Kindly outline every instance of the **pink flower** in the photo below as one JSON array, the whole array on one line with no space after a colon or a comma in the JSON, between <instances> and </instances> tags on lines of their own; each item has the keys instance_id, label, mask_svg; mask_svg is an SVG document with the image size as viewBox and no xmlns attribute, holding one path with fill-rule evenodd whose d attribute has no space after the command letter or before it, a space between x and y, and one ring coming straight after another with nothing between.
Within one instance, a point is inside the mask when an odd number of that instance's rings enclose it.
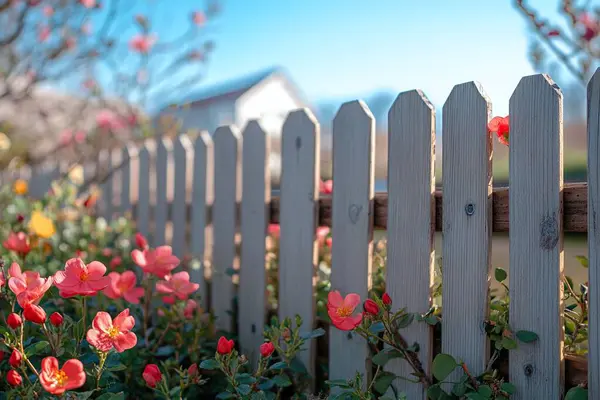
<instances>
[{"instance_id":1,"label":"pink flower","mask_svg":"<svg viewBox=\"0 0 600 400\"><path fill-rule=\"evenodd\" d=\"M51 32L50 28L49 27L44 25L39 28L38 35L38 40L40 43L44 43L45 42L49 39Z\"/></svg>"},{"instance_id":2,"label":"pink flower","mask_svg":"<svg viewBox=\"0 0 600 400\"><path fill-rule=\"evenodd\" d=\"M156 37L153 35L136 35L129 41L129 46L131 50L139 53L146 54L151 50L156 41Z\"/></svg>"},{"instance_id":3,"label":"pink flower","mask_svg":"<svg viewBox=\"0 0 600 400\"><path fill-rule=\"evenodd\" d=\"M84 385L86 381L86 374L82 362L77 359L70 359L64 363L62 369L59 369L59 365L58 360L54 357L47 357L42 360L39 378L40 383L46 391L54 395L60 396L66 391L76 389Z\"/></svg>"},{"instance_id":4,"label":"pink flower","mask_svg":"<svg viewBox=\"0 0 600 400\"><path fill-rule=\"evenodd\" d=\"M345 331L349 331L354 329L361 323L363 315L362 313L351 315L354 313L355 309L361 302L359 294L351 293L344 298L342 297L339 291L331 291L328 295L328 300L327 304L328 314L334 326L339 329Z\"/></svg>"},{"instance_id":5,"label":"pink flower","mask_svg":"<svg viewBox=\"0 0 600 400\"><path fill-rule=\"evenodd\" d=\"M22 274L20 267L17 263L13 263L9 269L10 280L7 282L10 289L16 296L18 304L23 308L32 304L37 305L46 292L49 290L52 285L53 281L52 277L46 278L41 278L39 273L31 271L26 271Z\"/></svg>"},{"instance_id":6,"label":"pink flower","mask_svg":"<svg viewBox=\"0 0 600 400\"><path fill-rule=\"evenodd\" d=\"M87 333L86 337L88 342L94 347L100 351L107 352L114 347L119 353L132 348L137 344L137 336L131 330L135 324L135 319L129 315L129 309L125 309L113 320L108 313L101 311L97 313L92 323L92 327Z\"/></svg>"},{"instance_id":7,"label":"pink flower","mask_svg":"<svg viewBox=\"0 0 600 400\"><path fill-rule=\"evenodd\" d=\"M204 13L199 11L197 11L192 13L192 20L195 25L200 26L204 25L205 21L206 23L206 18Z\"/></svg>"},{"instance_id":8,"label":"pink flower","mask_svg":"<svg viewBox=\"0 0 600 400\"><path fill-rule=\"evenodd\" d=\"M278 224L269 224L268 229L268 234L273 237L278 238L280 233L280 225Z\"/></svg>"},{"instance_id":9,"label":"pink flower","mask_svg":"<svg viewBox=\"0 0 600 400\"><path fill-rule=\"evenodd\" d=\"M326 181L321 181L320 184L320 192L323 194L332 194L333 190L333 184L332 180L328 180Z\"/></svg>"},{"instance_id":10,"label":"pink flower","mask_svg":"<svg viewBox=\"0 0 600 400\"><path fill-rule=\"evenodd\" d=\"M156 289L159 293L169 294L173 294L181 300L185 300L188 296L199 288L199 284L191 283L189 273L184 271L165 276L165 280L157 282Z\"/></svg>"},{"instance_id":11,"label":"pink flower","mask_svg":"<svg viewBox=\"0 0 600 400\"><path fill-rule=\"evenodd\" d=\"M165 296L162 298L164 303L169 305L173 305L174 304L176 300L174 296Z\"/></svg>"},{"instance_id":12,"label":"pink flower","mask_svg":"<svg viewBox=\"0 0 600 400\"><path fill-rule=\"evenodd\" d=\"M103 293L108 297L112 299L117 299L122 297L127 301L133 304L139 304L139 300L144 294L144 289L140 287L136 287L136 275L131 271L125 271L122 275L117 272L112 272L108 274L111 283L104 289Z\"/></svg>"},{"instance_id":13,"label":"pink flower","mask_svg":"<svg viewBox=\"0 0 600 400\"><path fill-rule=\"evenodd\" d=\"M91 8L95 7L96 3L96 0L80 0L80 1L83 6L87 8Z\"/></svg>"},{"instance_id":14,"label":"pink flower","mask_svg":"<svg viewBox=\"0 0 600 400\"><path fill-rule=\"evenodd\" d=\"M27 255L30 251L29 238L26 233L22 232L14 233L16 232L10 232L7 240L3 242L3 247L9 251L13 251L17 253L23 257Z\"/></svg>"},{"instance_id":15,"label":"pink flower","mask_svg":"<svg viewBox=\"0 0 600 400\"><path fill-rule=\"evenodd\" d=\"M155 249L146 249L142 251L137 249L132 251L131 255L134 262L146 273L154 274L156 276L163 279L175 268L179 265L180 261L177 257L173 255L171 246L160 246Z\"/></svg>"},{"instance_id":16,"label":"pink flower","mask_svg":"<svg viewBox=\"0 0 600 400\"><path fill-rule=\"evenodd\" d=\"M117 114L110 110L104 109L99 112L96 116L96 123L99 128L112 131L116 131L125 128L124 121Z\"/></svg>"},{"instance_id":17,"label":"pink flower","mask_svg":"<svg viewBox=\"0 0 600 400\"><path fill-rule=\"evenodd\" d=\"M326 226L322 226L317 228L316 235L319 248L320 247L322 247L325 243L326 239L330 232L330 228Z\"/></svg>"},{"instance_id":18,"label":"pink flower","mask_svg":"<svg viewBox=\"0 0 600 400\"><path fill-rule=\"evenodd\" d=\"M54 14L54 10L51 6L47 5L45 7L44 5L43 12L44 16L49 17L50 17Z\"/></svg>"},{"instance_id":19,"label":"pink flower","mask_svg":"<svg viewBox=\"0 0 600 400\"><path fill-rule=\"evenodd\" d=\"M139 249L144 250L148 248L148 243L146 238L139 232L135 234L135 239L136 245Z\"/></svg>"},{"instance_id":20,"label":"pink flower","mask_svg":"<svg viewBox=\"0 0 600 400\"><path fill-rule=\"evenodd\" d=\"M97 85L96 81L92 78L88 78L83 81L82 85L85 89L90 90L91 90L95 89Z\"/></svg>"},{"instance_id":21,"label":"pink flower","mask_svg":"<svg viewBox=\"0 0 600 400\"><path fill-rule=\"evenodd\" d=\"M198 305L196 301L191 299L188 299L184 308L183 314L186 319L192 319L193 317L194 311L197 309Z\"/></svg>"},{"instance_id":22,"label":"pink flower","mask_svg":"<svg viewBox=\"0 0 600 400\"><path fill-rule=\"evenodd\" d=\"M66 298L78 295L87 296L94 295L99 291L103 290L109 285L111 281L109 277L104 275L106 272L106 267L98 261L94 261L87 265L80 258L74 258L67 261L65 267L65 271L59 271L54 275L55 284L59 290L61 296Z\"/></svg>"},{"instance_id":23,"label":"pink flower","mask_svg":"<svg viewBox=\"0 0 600 400\"><path fill-rule=\"evenodd\" d=\"M73 136L72 130L68 129L67 129L63 131L60 136L60 144L63 146L67 146L72 142Z\"/></svg>"},{"instance_id":24,"label":"pink flower","mask_svg":"<svg viewBox=\"0 0 600 400\"><path fill-rule=\"evenodd\" d=\"M111 269L114 269L121 265L122 265L122 259L120 256L116 256L111 259L110 264Z\"/></svg>"},{"instance_id":25,"label":"pink flower","mask_svg":"<svg viewBox=\"0 0 600 400\"><path fill-rule=\"evenodd\" d=\"M157 384L162 380L162 374L159 368L156 364L149 364L145 366L142 376L147 385L152 388L155 388Z\"/></svg>"},{"instance_id":26,"label":"pink flower","mask_svg":"<svg viewBox=\"0 0 600 400\"><path fill-rule=\"evenodd\" d=\"M81 144L85 142L86 140L86 133L83 131L76 131L74 135L75 142L79 144Z\"/></svg>"}]
</instances>

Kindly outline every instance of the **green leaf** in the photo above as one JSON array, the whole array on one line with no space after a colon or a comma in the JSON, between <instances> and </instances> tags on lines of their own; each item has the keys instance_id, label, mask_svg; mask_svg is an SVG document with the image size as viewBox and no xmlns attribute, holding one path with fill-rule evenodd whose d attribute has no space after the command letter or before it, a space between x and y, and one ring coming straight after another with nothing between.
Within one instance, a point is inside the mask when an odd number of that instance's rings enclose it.
<instances>
[{"instance_id":1,"label":"green leaf","mask_svg":"<svg viewBox=\"0 0 600 400\"><path fill-rule=\"evenodd\" d=\"M584 268L588 268L589 266L589 262L587 257L583 256L576 256L576 258Z\"/></svg>"},{"instance_id":2,"label":"green leaf","mask_svg":"<svg viewBox=\"0 0 600 400\"><path fill-rule=\"evenodd\" d=\"M483 396L476 392L471 392L466 394L466 398L472 400L485 400L489 398Z\"/></svg>"},{"instance_id":3,"label":"green leaf","mask_svg":"<svg viewBox=\"0 0 600 400\"><path fill-rule=\"evenodd\" d=\"M125 400L125 397L124 392L121 392L117 393L105 393L100 396L95 399L97 400Z\"/></svg>"},{"instance_id":4,"label":"green leaf","mask_svg":"<svg viewBox=\"0 0 600 400\"><path fill-rule=\"evenodd\" d=\"M507 273L504 269L500 268L495 268L495 279L499 282L503 282L507 277Z\"/></svg>"},{"instance_id":5,"label":"green leaf","mask_svg":"<svg viewBox=\"0 0 600 400\"><path fill-rule=\"evenodd\" d=\"M385 393L389 387L396 378L396 375L392 373L383 371L385 372L380 373L378 377L376 379L373 386L375 390L379 393Z\"/></svg>"},{"instance_id":6,"label":"green leaf","mask_svg":"<svg viewBox=\"0 0 600 400\"><path fill-rule=\"evenodd\" d=\"M588 390L581 387L576 387L572 388L566 393L565 400L587 400L588 398Z\"/></svg>"},{"instance_id":7,"label":"green leaf","mask_svg":"<svg viewBox=\"0 0 600 400\"><path fill-rule=\"evenodd\" d=\"M516 391L516 387L512 384L508 382L502 383L501 390L509 394L514 394Z\"/></svg>"},{"instance_id":8,"label":"green leaf","mask_svg":"<svg viewBox=\"0 0 600 400\"><path fill-rule=\"evenodd\" d=\"M45 341L41 341L31 345L25 349L25 353L28 358L36 355L44 351L45 350L49 349L49 342Z\"/></svg>"},{"instance_id":9,"label":"green leaf","mask_svg":"<svg viewBox=\"0 0 600 400\"><path fill-rule=\"evenodd\" d=\"M117 365L106 368L107 371L115 372L117 371L121 371L127 369L127 366L123 364L117 364Z\"/></svg>"},{"instance_id":10,"label":"green leaf","mask_svg":"<svg viewBox=\"0 0 600 400\"><path fill-rule=\"evenodd\" d=\"M161 346L163 347L159 347L154 355L160 357L168 356L174 353L175 352L175 348L172 346Z\"/></svg>"},{"instance_id":11,"label":"green leaf","mask_svg":"<svg viewBox=\"0 0 600 400\"><path fill-rule=\"evenodd\" d=\"M521 341L525 343L528 343L536 341L539 338L537 334L533 332L529 331L522 330L517 332L516 333L516 337Z\"/></svg>"},{"instance_id":12,"label":"green leaf","mask_svg":"<svg viewBox=\"0 0 600 400\"><path fill-rule=\"evenodd\" d=\"M246 384L242 384L237 387L237 391L240 395L245 396L247 396L252 390L250 386Z\"/></svg>"},{"instance_id":13,"label":"green leaf","mask_svg":"<svg viewBox=\"0 0 600 400\"><path fill-rule=\"evenodd\" d=\"M347 380L339 379L335 380L329 380L325 381L325 384L332 387L349 388L351 388L351 386L348 382Z\"/></svg>"},{"instance_id":14,"label":"green leaf","mask_svg":"<svg viewBox=\"0 0 600 400\"><path fill-rule=\"evenodd\" d=\"M267 379L260 383L258 386L259 389L265 391L270 390L274 385L274 384L273 380L269 379Z\"/></svg>"},{"instance_id":15,"label":"green leaf","mask_svg":"<svg viewBox=\"0 0 600 400\"><path fill-rule=\"evenodd\" d=\"M404 314L396 320L396 325L398 329L402 329L407 327L413 322L415 317L414 313L406 313L408 314Z\"/></svg>"},{"instance_id":16,"label":"green leaf","mask_svg":"<svg viewBox=\"0 0 600 400\"><path fill-rule=\"evenodd\" d=\"M211 370L218 369L219 367L219 363L214 359L209 359L202 361L199 366L201 370L202 369Z\"/></svg>"},{"instance_id":17,"label":"green leaf","mask_svg":"<svg viewBox=\"0 0 600 400\"><path fill-rule=\"evenodd\" d=\"M90 391L83 392L77 393L76 394L76 399L79 400L86 400L90 398L93 394L96 391L94 390Z\"/></svg>"},{"instance_id":18,"label":"green leaf","mask_svg":"<svg viewBox=\"0 0 600 400\"><path fill-rule=\"evenodd\" d=\"M256 378L251 375L247 373L240 373L236 375L236 379L238 383L243 384L252 384L256 382Z\"/></svg>"},{"instance_id":19,"label":"green leaf","mask_svg":"<svg viewBox=\"0 0 600 400\"><path fill-rule=\"evenodd\" d=\"M478 394L486 398L491 398L493 391L490 386L486 385L481 385L478 389Z\"/></svg>"},{"instance_id":20,"label":"green leaf","mask_svg":"<svg viewBox=\"0 0 600 400\"><path fill-rule=\"evenodd\" d=\"M385 329L383 322L378 322L373 324L369 327L369 331L374 334L376 334L384 331Z\"/></svg>"},{"instance_id":21,"label":"green leaf","mask_svg":"<svg viewBox=\"0 0 600 400\"><path fill-rule=\"evenodd\" d=\"M73 334L75 339L79 341L84 335L85 330L84 321L82 317L73 327Z\"/></svg>"},{"instance_id":22,"label":"green leaf","mask_svg":"<svg viewBox=\"0 0 600 400\"><path fill-rule=\"evenodd\" d=\"M383 366L387 365L386 364L390 359L402 357L402 353L394 349L388 349L380 351L372 357L372 362L376 365Z\"/></svg>"},{"instance_id":23,"label":"green leaf","mask_svg":"<svg viewBox=\"0 0 600 400\"><path fill-rule=\"evenodd\" d=\"M298 357L295 357L291 360L290 367L294 372L301 374L308 374L308 371L305 366L302 362Z\"/></svg>"},{"instance_id":24,"label":"green leaf","mask_svg":"<svg viewBox=\"0 0 600 400\"><path fill-rule=\"evenodd\" d=\"M291 385L292 383L288 377L287 375L277 375L271 380L273 380L275 385L281 387L287 387Z\"/></svg>"},{"instance_id":25,"label":"green leaf","mask_svg":"<svg viewBox=\"0 0 600 400\"><path fill-rule=\"evenodd\" d=\"M458 382L453 385L452 394L453 394L460 397L460 396L464 396L467 390L467 387L465 383L463 382Z\"/></svg>"},{"instance_id":26,"label":"green leaf","mask_svg":"<svg viewBox=\"0 0 600 400\"><path fill-rule=\"evenodd\" d=\"M425 320L426 323L432 326L434 326L438 323L438 319L436 316L432 315L429 316L425 318Z\"/></svg>"},{"instance_id":27,"label":"green leaf","mask_svg":"<svg viewBox=\"0 0 600 400\"><path fill-rule=\"evenodd\" d=\"M271 370L280 370L284 369L288 367L288 365L286 362L282 361L275 363L270 367L268 368Z\"/></svg>"},{"instance_id":28,"label":"green leaf","mask_svg":"<svg viewBox=\"0 0 600 400\"><path fill-rule=\"evenodd\" d=\"M442 389L439 384L437 384L430 386L427 390L427 394L429 399L434 400L452 400L453 398L445 392Z\"/></svg>"},{"instance_id":29,"label":"green leaf","mask_svg":"<svg viewBox=\"0 0 600 400\"><path fill-rule=\"evenodd\" d=\"M305 332L300 334L300 338L306 340L317 338L322 336L326 333L325 332L321 327L310 332Z\"/></svg>"},{"instance_id":30,"label":"green leaf","mask_svg":"<svg viewBox=\"0 0 600 400\"><path fill-rule=\"evenodd\" d=\"M236 397L233 393L227 392L220 392L216 397L217 399L221 399L222 400L234 398Z\"/></svg>"},{"instance_id":31,"label":"green leaf","mask_svg":"<svg viewBox=\"0 0 600 400\"><path fill-rule=\"evenodd\" d=\"M458 365L454 358L450 355L442 353L437 355L433 361L432 368L432 372L435 378L439 381L443 381Z\"/></svg>"},{"instance_id":32,"label":"green leaf","mask_svg":"<svg viewBox=\"0 0 600 400\"><path fill-rule=\"evenodd\" d=\"M503 348L510 350L516 349L518 345L517 346L517 342L513 339L508 337L503 337L501 343Z\"/></svg>"}]
</instances>

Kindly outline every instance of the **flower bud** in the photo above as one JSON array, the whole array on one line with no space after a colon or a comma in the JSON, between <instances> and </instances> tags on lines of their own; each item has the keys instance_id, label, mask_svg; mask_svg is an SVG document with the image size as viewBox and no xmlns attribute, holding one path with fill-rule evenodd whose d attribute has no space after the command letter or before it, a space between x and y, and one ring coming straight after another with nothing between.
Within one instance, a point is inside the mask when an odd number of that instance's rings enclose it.
<instances>
[{"instance_id":1,"label":"flower bud","mask_svg":"<svg viewBox=\"0 0 600 400\"><path fill-rule=\"evenodd\" d=\"M64 318L63 317L60 313L56 312L55 311L52 315L51 313L50 320L51 324L55 326L55 327L59 327L63 322Z\"/></svg>"},{"instance_id":2,"label":"flower bud","mask_svg":"<svg viewBox=\"0 0 600 400\"><path fill-rule=\"evenodd\" d=\"M22 356L20 352L19 351L15 349L12 353L9 359L9 363L11 367L18 368L21 364L22 360Z\"/></svg>"},{"instance_id":3,"label":"flower bud","mask_svg":"<svg viewBox=\"0 0 600 400\"><path fill-rule=\"evenodd\" d=\"M392 300L388 293L387 292L383 294L382 299L383 304L387 305L391 305L392 304Z\"/></svg>"},{"instance_id":4,"label":"flower bud","mask_svg":"<svg viewBox=\"0 0 600 400\"><path fill-rule=\"evenodd\" d=\"M374 315L378 315L379 313L379 308L377 304L372 300L371 299L367 299L364 303L364 311L369 314Z\"/></svg>"},{"instance_id":5,"label":"flower bud","mask_svg":"<svg viewBox=\"0 0 600 400\"><path fill-rule=\"evenodd\" d=\"M22 378L20 374L16 371L14 370L10 370L6 375L7 382L12 386L20 386L22 383Z\"/></svg>"},{"instance_id":6,"label":"flower bud","mask_svg":"<svg viewBox=\"0 0 600 400\"><path fill-rule=\"evenodd\" d=\"M272 342L267 342L260 345L260 353L263 358L266 358L271 356L275 349L275 348Z\"/></svg>"},{"instance_id":7,"label":"flower bud","mask_svg":"<svg viewBox=\"0 0 600 400\"><path fill-rule=\"evenodd\" d=\"M44 310L39 305L30 304L25 307L23 314L24 318L27 320L37 324L43 324L46 319L46 314Z\"/></svg>"},{"instance_id":8,"label":"flower bud","mask_svg":"<svg viewBox=\"0 0 600 400\"><path fill-rule=\"evenodd\" d=\"M7 324L13 329L15 329L21 326L23 322L22 319L19 315L15 313L11 313L8 317L7 320Z\"/></svg>"}]
</instances>

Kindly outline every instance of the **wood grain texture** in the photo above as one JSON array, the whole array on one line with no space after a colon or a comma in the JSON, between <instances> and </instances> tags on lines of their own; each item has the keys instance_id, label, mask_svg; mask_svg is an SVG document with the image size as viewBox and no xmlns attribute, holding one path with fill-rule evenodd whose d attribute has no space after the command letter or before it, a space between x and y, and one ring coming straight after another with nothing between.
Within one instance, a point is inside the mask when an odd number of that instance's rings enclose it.
<instances>
[{"instance_id":1,"label":"wood grain texture","mask_svg":"<svg viewBox=\"0 0 600 400\"><path fill-rule=\"evenodd\" d=\"M343 104L333 120L333 168L332 261L331 284L332 290L338 290L344 296L350 293L358 293L364 300L367 296L370 285L371 269L373 213L374 173L375 121L367 106L361 101L354 101ZM368 382L368 351L365 339L331 327L330 338L329 379L346 379L358 373L365 375L364 383Z\"/></svg>"},{"instance_id":2,"label":"wood grain texture","mask_svg":"<svg viewBox=\"0 0 600 400\"><path fill-rule=\"evenodd\" d=\"M168 217L168 203L170 195L168 192L169 186L169 180L172 179L172 153L173 145L171 140L167 138L158 138L156 141L156 193L156 204L154 212L154 228L152 236L153 247L167 245L166 232Z\"/></svg>"},{"instance_id":3,"label":"wood grain texture","mask_svg":"<svg viewBox=\"0 0 600 400\"><path fill-rule=\"evenodd\" d=\"M563 238L562 223L563 145L562 92L546 75L534 75L522 78L510 99L509 110L511 121L509 164L510 174L510 284L510 325L515 330L528 330L539 334L539 340L531 344L519 343L519 347L510 353L510 381L518 388L514 398L518 400L560 399L563 387L563 327L562 314Z\"/></svg>"},{"instance_id":4,"label":"wood grain texture","mask_svg":"<svg viewBox=\"0 0 600 400\"><path fill-rule=\"evenodd\" d=\"M589 348L588 357L588 397L592 399L600 398L600 228L597 213L600 208L600 69L597 69L588 85L587 92L588 166L588 245L589 262L588 271L589 276L588 303L589 307L588 314L589 321L588 330L588 343Z\"/></svg>"},{"instance_id":5,"label":"wood grain texture","mask_svg":"<svg viewBox=\"0 0 600 400\"><path fill-rule=\"evenodd\" d=\"M193 184L192 200L190 214L192 223L190 248L192 256L198 260L197 268L190 270L191 281L201 284L198 293L201 298L201 303L204 308L208 306L207 292L207 288L205 280L204 261L207 247L206 238L206 230L209 229L207 215L207 209L213 205L209 201L209 193L212 193L213 187L208 184L212 182L211 176L213 175L213 142L208 132L202 132L196 139L194 145Z\"/></svg>"},{"instance_id":6,"label":"wood grain texture","mask_svg":"<svg viewBox=\"0 0 600 400\"><path fill-rule=\"evenodd\" d=\"M137 160L138 152L136 148L130 144L125 144L121 151L121 161L123 164L121 170L119 171L120 181L120 199L119 210L122 215L131 211L132 205L131 196L132 198L132 187L131 182L132 164Z\"/></svg>"},{"instance_id":7,"label":"wood grain texture","mask_svg":"<svg viewBox=\"0 0 600 400\"><path fill-rule=\"evenodd\" d=\"M422 92L418 91L403 92L397 97L388 114L388 215L386 285L386 290L392 298L394 310L405 307L412 312L426 313L431 305L431 292L430 288L433 283L434 251L434 173L435 113L434 108ZM408 343L418 342L420 346L419 358L428 372L432 353L432 330L429 325L416 323L401 331ZM411 399L426 399L422 385L397 379L394 385ZM409 376L413 371L405 360L391 360L385 368L399 376Z\"/></svg>"},{"instance_id":8,"label":"wood grain texture","mask_svg":"<svg viewBox=\"0 0 600 400\"><path fill-rule=\"evenodd\" d=\"M138 161L137 166L139 173L137 179L138 183L137 184L138 188L136 208L135 212L136 220L136 227L137 231L147 237L150 232L150 221L151 217L150 208L150 177L151 165L155 155L155 143L151 140L147 140L138 152Z\"/></svg>"},{"instance_id":9,"label":"wood grain texture","mask_svg":"<svg viewBox=\"0 0 600 400\"><path fill-rule=\"evenodd\" d=\"M239 184L240 176L240 149L242 145L242 138L235 126L225 126L217 129L214 135L214 174L220 178L214 180L214 194L213 217L214 241L212 275L211 306L217 319L216 324L217 329L228 331L232 330L232 321L231 314L234 291L231 274L228 274L228 270L235 267L236 259L235 236L237 227L237 203L239 202L241 189Z\"/></svg>"},{"instance_id":10,"label":"wood grain texture","mask_svg":"<svg viewBox=\"0 0 600 400\"><path fill-rule=\"evenodd\" d=\"M443 108L443 128L444 148L442 161L444 198L443 207L446 211L443 216L443 285L442 296L443 312L442 351L464 361L475 375L484 372L488 359L488 341L482 325L488 314L488 302L492 223L491 202L492 184L491 163L492 141L487 129L491 105L479 84L474 81L454 86Z\"/></svg>"},{"instance_id":11,"label":"wood grain texture","mask_svg":"<svg viewBox=\"0 0 600 400\"><path fill-rule=\"evenodd\" d=\"M268 220L268 206L271 194L269 161L270 157L270 138L257 121L249 121L243 133L243 144L242 167L243 175L241 213L241 233L242 237L240 267L239 308L239 323L238 327L241 350L249 358L251 365L256 366L260 358L259 347L264 341L263 332L266 317L265 312L267 308L266 299L266 275L265 270L266 236Z\"/></svg>"},{"instance_id":12,"label":"wood grain texture","mask_svg":"<svg viewBox=\"0 0 600 400\"><path fill-rule=\"evenodd\" d=\"M187 255L188 249L186 237L187 229L186 200L188 175L192 167L193 146L189 138L185 135L180 135L173 140L174 187L173 198L173 208L171 216L173 226L172 243L173 251L176 256L182 259Z\"/></svg>"},{"instance_id":13,"label":"wood grain texture","mask_svg":"<svg viewBox=\"0 0 600 400\"><path fill-rule=\"evenodd\" d=\"M282 132L281 218L280 225L279 260L279 319L289 317L293 319L298 314L303 320L302 331L309 331L314 327L315 319L314 277L317 260L315 237L316 221L316 209L318 202L318 175L320 171L320 126L308 108L291 112L285 121ZM314 363L315 351L314 341L308 341L306 350L299 355L310 374L314 376L315 367Z\"/></svg>"}]
</instances>

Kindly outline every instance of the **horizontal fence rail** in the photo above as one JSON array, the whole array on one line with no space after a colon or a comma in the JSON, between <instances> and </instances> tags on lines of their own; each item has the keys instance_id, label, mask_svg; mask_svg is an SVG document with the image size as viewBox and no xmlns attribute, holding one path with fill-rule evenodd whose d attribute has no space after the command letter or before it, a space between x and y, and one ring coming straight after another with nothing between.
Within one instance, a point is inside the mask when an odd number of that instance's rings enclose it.
<instances>
[{"instance_id":1,"label":"horizontal fence rail","mask_svg":"<svg viewBox=\"0 0 600 400\"><path fill-rule=\"evenodd\" d=\"M512 351L503 372L517 388L515 400L559 399L567 386L589 380L589 399L600 398L599 243L596 213L599 206L600 78L597 71L588 88L588 183L563 184L563 102L561 90L545 75L523 77L510 100L509 188L493 188L492 166L494 137L488 132L492 103L478 83L469 82L454 86L443 108L442 190L435 190L436 110L421 91L401 92L388 113L388 193L374 193L375 119L362 100L343 104L333 121L333 195L319 194L320 124L308 110L291 111L282 129L280 190L270 190L270 138L255 120L242 131L231 125L194 137L148 139L141 145L127 144L124 148L101 153L96 162L84 167L87 178L122 163L123 169L106 177L97 211L103 216L128 215L136 220L139 232L149 235L152 245L172 244L177 254L207 261L191 275L200 285L204 303L216 314L218 327L228 331L237 326L242 347L255 364L266 314L264 256L268 224L280 224L278 313L281 318L301 314L307 329L317 327L315 295L319 227L332 227L331 288L346 294L353 291L365 298L371 285L373 230L387 230L386 286L393 295L395 309L407 306L411 312L426 312L432 304L432 280L435 262L434 232L442 232L443 279L443 312L441 336L426 325L412 326L405 332L410 341L421 342L420 361L428 371L436 352L445 351L467 361L475 375L483 371L489 358L489 342L481 327L488 313L493 232L508 232L510 247L509 277L511 329L536 331L540 340ZM589 233L589 372L584 358L564 354L563 303L563 233ZM351 378L357 370L369 379L370 369L366 343L356 336L329 329L329 379ZM42 196L51 187L49 182L67 171L65 163L52 162L2 173L0 182L8 183L19 177L29 181L32 196ZM311 374L316 374L316 344L310 343L301 357ZM427 398L420 385L396 381L395 385L415 399ZM389 370L404 376L411 372L397 362L388 364ZM232 314L237 294L239 315Z\"/></svg>"}]
</instances>

